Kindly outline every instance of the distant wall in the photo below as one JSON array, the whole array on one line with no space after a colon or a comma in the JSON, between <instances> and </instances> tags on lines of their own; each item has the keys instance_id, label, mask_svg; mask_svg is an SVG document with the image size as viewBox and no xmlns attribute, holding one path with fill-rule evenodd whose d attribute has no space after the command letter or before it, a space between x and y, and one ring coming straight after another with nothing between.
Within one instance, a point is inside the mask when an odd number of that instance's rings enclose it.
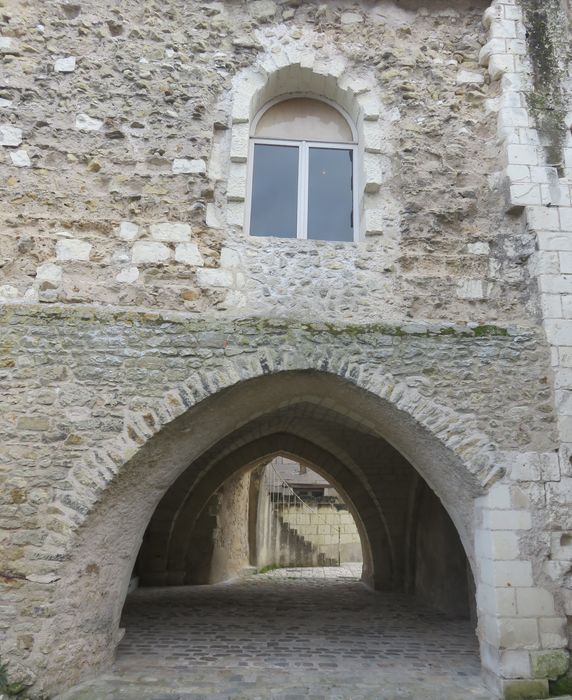
<instances>
[{"instance_id":1,"label":"distant wall","mask_svg":"<svg viewBox=\"0 0 572 700\"><path fill-rule=\"evenodd\" d=\"M416 533L415 572L415 593L420 600L451 616L467 618L471 616L468 579L470 575L466 556L457 532L450 518L437 497L428 487L424 486L419 500Z\"/></svg>"}]
</instances>

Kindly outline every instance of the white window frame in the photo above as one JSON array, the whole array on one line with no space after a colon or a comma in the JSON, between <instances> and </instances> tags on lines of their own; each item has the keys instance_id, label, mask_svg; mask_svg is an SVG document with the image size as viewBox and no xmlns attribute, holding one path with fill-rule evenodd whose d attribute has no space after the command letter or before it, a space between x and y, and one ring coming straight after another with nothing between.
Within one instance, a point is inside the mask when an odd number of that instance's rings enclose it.
<instances>
[{"instance_id":1,"label":"white window frame","mask_svg":"<svg viewBox=\"0 0 572 700\"><path fill-rule=\"evenodd\" d=\"M353 221L353 242L358 242L360 233L359 210L358 163L358 147L355 128L349 116L333 102L317 96L300 94L295 93L286 95L271 101L257 114L252 124L252 133L254 133L259 120L266 111L278 103L292 98L303 97L324 102L338 111L346 120L354 138L354 142L335 142L258 138L254 136L250 137L248 162L246 208L245 217L245 230L250 237L250 230L254 165L254 149L256 145L296 146L299 152L298 167L297 220L297 232L296 239L307 240L308 206L309 190L308 186L309 164L309 154L310 148L317 148L346 150L352 152L352 189ZM328 241L334 243L347 243L351 241L334 241L327 239L310 239Z\"/></svg>"}]
</instances>

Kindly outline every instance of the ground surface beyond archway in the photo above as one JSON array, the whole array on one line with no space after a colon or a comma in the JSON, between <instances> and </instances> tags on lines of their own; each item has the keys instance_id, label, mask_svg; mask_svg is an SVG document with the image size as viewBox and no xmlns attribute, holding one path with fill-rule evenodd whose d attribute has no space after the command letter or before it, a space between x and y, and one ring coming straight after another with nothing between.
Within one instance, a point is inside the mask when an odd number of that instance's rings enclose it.
<instances>
[{"instance_id":1,"label":"ground surface beyond archway","mask_svg":"<svg viewBox=\"0 0 572 700\"><path fill-rule=\"evenodd\" d=\"M128 598L122 622L127 629L113 672L64 695L65 700L111 699L119 696L131 700L251 697L374 698L378 700L454 700L463 699L490 700L490 694L480 682L480 666L473 626L466 620L450 620L401 594L374 592L357 580L359 564L313 570L284 569L225 584L205 586L139 589Z\"/></svg>"}]
</instances>

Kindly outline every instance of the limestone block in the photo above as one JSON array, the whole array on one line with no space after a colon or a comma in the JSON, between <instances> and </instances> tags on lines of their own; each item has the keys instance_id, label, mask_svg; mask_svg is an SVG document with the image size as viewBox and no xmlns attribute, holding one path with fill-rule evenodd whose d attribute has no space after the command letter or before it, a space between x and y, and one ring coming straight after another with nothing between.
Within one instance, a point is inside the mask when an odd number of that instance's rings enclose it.
<instances>
[{"instance_id":1,"label":"limestone block","mask_svg":"<svg viewBox=\"0 0 572 700\"><path fill-rule=\"evenodd\" d=\"M221 268L229 269L233 269L241 267L241 260L240 256L238 252L229 248L225 247L221 249L220 260L220 264Z\"/></svg>"},{"instance_id":2,"label":"limestone block","mask_svg":"<svg viewBox=\"0 0 572 700\"><path fill-rule=\"evenodd\" d=\"M62 268L54 263L48 262L39 266L36 271L36 279L40 284L41 289L57 288L60 284L62 280Z\"/></svg>"},{"instance_id":3,"label":"limestone block","mask_svg":"<svg viewBox=\"0 0 572 700\"><path fill-rule=\"evenodd\" d=\"M136 264L147 263L159 263L164 262L169 259L171 255L171 251L167 246L162 243L153 241L139 241L134 244L132 251L132 262Z\"/></svg>"},{"instance_id":4,"label":"limestone block","mask_svg":"<svg viewBox=\"0 0 572 700\"><path fill-rule=\"evenodd\" d=\"M175 261L178 262L193 266L201 266L205 263L196 243L186 242L177 244L175 250Z\"/></svg>"},{"instance_id":5,"label":"limestone block","mask_svg":"<svg viewBox=\"0 0 572 700\"><path fill-rule=\"evenodd\" d=\"M556 452L546 452L540 455L540 472L544 481L558 481L560 478L560 460Z\"/></svg>"},{"instance_id":6,"label":"limestone block","mask_svg":"<svg viewBox=\"0 0 572 700\"><path fill-rule=\"evenodd\" d=\"M475 255L488 255L490 251L489 243L485 242L476 242L474 243L468 243L467 248L468 252Z\"/></svg>"},{"instance_id":7,"label":"limestone block","mask_svg":"<svg viewBox=\"0 0 572 700\"><path fill-rule=\"evenodd\" d=\"M132 222L126 221L122 221L119 226L118 235L121 240L129 242L133 241L138 235L139 230L139 226Z\"/></svg>"},{"instance_id":8,"label":"limestone block","mask_svg":"<svg viewBox=\"0 0 572 700\"><path fill-rule=\"evenodd\" d=\"M483 281L475 279L466 279L460 281L457 286L457 296L462 299L481 300L486 297Z\"/></svg>"},{"instance_id":9,"label":"limestone block","mask_svg":"<svg viewBox=\"0 0 572 700\"><path fill-rule=\"evenodd\" d=\"M523 145L511 143L507 147L508 164L537 166L539 162L538 148L530 145Z\"/></svg>"},{"instance_id":10,"label":"limestone block","mask_svg":"<svg viewBox=\"0 0 572 700\"><path fill-rule=\"evenodd\" d=\"M539 288L542 294L561 294L565 295L572 294L572 276L559 274L560 275L551 275L539 274L537 277ZM551 324L547 324L546 328L552 327Z\"/></svg>"},{"instance_id":11,"label":"limestone block","mask_svg":"<svg viewBox=\"0 0 572 700\"><path fill-rule=\"evenodd\" d=\"M502 54L506 53L506 40L503 38L494 38L489 41L480 49L478 61L480 65L484 67L488 66L491 55L496 54Z\"/></svg>"},{"instance_id":12,"label":"limestone block","mask_svg":"<svg viewBox=\"0 0 572 700\"><path fill-rule=\"evenodd\" d=\"M538 678L545 678L554 680L568 671L569 663L569 653L564 650L552 650L550 651L534 651L530 652L531 667L533 677Z\"/></svg>"},{"instance_id":13,"label":"limestone block","mask_svg":"<svg viewBox=\"0 0 572 700\"><path fill-rule=\"evenodd\" d=\"M572 505L572 477L566 477L561 477L561 480L557 482L550 482L546 484L546 493L549 504L552 502L563 505Z\"/></svg>"},{"instance_id":14,"label":"limestone block","mask_svg":"<svg viewBox=\"0 0 572 700\"><path fill-rule=\"evenodd\" d=\"M0 55L17 55L20 53L19 44L18 40L12 37L4 36L0 36Z\"/></svg>"},{"instance_id":15,"label":"limestone block","mask_svg":"<svg viewBox=\"0 0 572 700\"><path fill-rule=\"evenodd\" d=\"M509 561L496 561L494 569L494 585L500 587L533 587L531 562L527 561L511 560Z\"/></svg>"},{"instance_id":16,"label":"limestone block","mask_svg":"<svg viewBox=\"0 0 572 700\"><path fill-rule=\"evenodd\" d=\"M22 143L22 131L21 129L8 124L0 125L0 146L16 147Z\"/></svg>"},{"instance_id":17,"label":"limestone block","mask_svg":"<svg viewBox=\"0 0 572 700\"><path fill-rule=\"evenodd\" d=\"M558 649L565 648L568 643L568 639L566 625L566 620L559 617L548 617L546 618L540 618L539 622L540 640L543 648L548 649Z\"/></svg>"},{"instance_id":18,"label":"limestone block","mask_svg":"<svg viewBox=\"0 0 572 700\"><path fill-rule=\"evenodd\" d=\"M0 301L7 301L16 299L20 296L19 292L17 288L11 285L0 285Z\"/></svg>"},{"instance_id":19,"label":"limestone block","mask_svg":"<svg viewBox=\"0 0 572 700\"><path fill-rule=\"evenodd\" d=\"M150 232L152 239L159 241L178 242L182 242L189 241L191 237L191 228L188 224L180 223L162 222L164 223L152 224L150 227Z\"/></svg>"},{"instance_id":20,"label":"limestone block","mask_svg":"<svg viewBox=\"0 0 572 700\"><path fill-rule=\"evenodd\" d=\"M268 21L274 18L277 10L276 5L272 0L253 0L247 4L248 10L253 18L258 21Z\"/></svg>"},{"instance_id":21,"label":"limestone block","mask_svg":"<svg viewBox=\"0 0 572 700\"><path fill-rule=\"evenodd\" d=\"M572 414L572 391L564 389L560 389L555 391L555 403L557 411L560 415L571 416Z\"/></svg>"},{"instance_id":22,"label":"limestone block","mask_svg":"<svg viewBox=\"0 0 572 700\"><path fill-rule=\"evenodd\" d=\"M365 93L358 96L357 100L362 112L364 121L375 121L379 119L380 113L380 105L378 97L374 93L371 92Z\"/></svg>"},{"instance_id":23,"label":"limestone block","mask_svg":"<svg viewBox=\"0 0 572 700\"><path fill-rule=\"evenodd\" d=\"M362 125L363 135L363 139L364 149L366 153L381 153L382 147L382 138L380 128L378 122L366 122Z\"/></svg>"},{"instance_id":24,"label":"limestone block","mask_svg":"<svg viewBox=\"0 0 572 700\"><path fill-rule=\"evenodd\" d=\"M500 689L503 698L518 700L530 700L528 699L538 700L549 697L549 690L548 681L543 679L526 680L516 679L500 679Z\"/></svg>"},{"instance_id":25,"label":"limestone block","mask_svg":"<svg viewBox=\"0 0 572 700\"><path fill-rule=\"evenodd\" d=\"M365 212L365 226L367 234L379 234L384 232L384 211L380 209L371 209L367 208Z\"/></svg>"},{"instance_id":26,"label":"limestone block","mask_svg":"<svg viewBox=\"0 0 572 700\"><path fill-rule=\"evenodd\" d=\"M552 251L540 251L533 256L532 266L536 274L541 275L557 275L561 272L560 265L559 254Z\"/></svg>"},{"instance_id":27,"label":"limestone block","mask_svg":"<svg viewBox=\"0 0 572 700\"><path fill-rule=\"evenodd\" d=\"M13 102L14 101L4 98L0 98L0 108L7 108L12 106Z\"/></svg>"},{"instance_id":28,"label":"limestone block","mask_svg":"<svg viewBox=\"0 0 572 700\"><path fill-rule=\"evenodd\" d=\"M535 616L549 616L554 615L554 599L551 593L545 589L539 588L516 588L517 615L526 617Z\"/></svg>"},{"instance_id":29,"label":"limestone block","mask_svg":"<svg viewBox=\"0 0 572 700\"><path fill-rule=\"evenodd\" d=\"M244 223L245 211L243 202L229 201L226 208L226 220L228 225L241 227Z\"/></svg>"},{"instance_id":30,"label":"limestone block","mask_svg":"<svg viewBox=\"0 0 572 700\"><path fill-rule=\"evenodd\" d=\"M260 88L264 87L265 81L262 75L253 72L236 81L233 90L232 119L233 123L249 122L253 96Z\"/></svg>"},{"instance_id":31,"label":"limestone block","mask_svg":"<svg viewBox=\"0 0 572 700\"><path fill-rule=\"evenodd\" d=\"M56 256L59 261L85 261L89 260L91 250L92 246L89 242L79 239L70 238L57 241L56 246Z\"/></svg>"},{"instance_id":32,"label":"limestone block","mask_svg":"<svg viewBox=\"0 0 572 700\"><path fill-rule=\"evenodd\" d=\"M517 34L516 29L516 22L512 20L500 19L498 18L490 24L490 34L492 38L508 38L506 39L516 38Z\"/></svg>"},{"instance_id":33,"label":"limestone block","mask_svg":"<svg viewBox=\"0 0 572 700\"><path fill-rule=\"evenodd\" d=\"M493 81L499 80L505 73L515 73L515 67L513 55L505 54L492 54L489 59L488 66L489 75Z\"/></svg>"},{"instance_id":34,"label":"limestone block","mask_svg":"<svg viewBox=\"0 0 572 700\"><path fill-rule=\"evenodd\" d=\"M522 127L527 128L529 125L529 116L527 110L521 107L504 106L499 110L498 117L498 125L501 127Z\"/></svg>"},{"instance_id":35,"label":"limestone block","mask_svg":"<svg viewBox=\"0 0 572 700\"><path fill-rule=\"evenodd\" d=\"M67 73L75 71L76 65L76 57L72 56L57 59L54 64L54 70L57 72Z\"/></svg>"},{"instance_id":36,"label":"limestone block","mask_svg":"<svg viewBox=\"0 0 572 700\"><path fill-rule=\"evenodd\" d=\"M502 676L506 678L525 678L530 676L531 671L530 656L530 652L522 650L506 650L501 652L500 657L500 671Z\"/></svg>"},{"instance_id":37,"label":"limestone block","mask_svg":"<svg viewBox=\"0 0 572 700\"><path fill-rule=\"evenodd\" d=\"M202 268L197 271L197 281L200 286L205 287L215 287L228 288L233 286L233 275L230 271L226 270L211 268Z\"/></svg>"},{"instance_id":38,"label":"limestone block","mask_svg":"<svg viewBox=\"0 0 572 700\"><path fill-rule=\"evenodd\" d=\"M31 163L30 159L27 153L24 149L18 149L20 150L10 152L10 157L13 165L17 167L30 167Z\"/></svg>"},{"instance_id":39,"label":"limestone block","mask_svg":"<svg viewBox=\"0 0 572 700\"><path fill-rule=\"evenodd\" d=\"M239 162L243 163L247 161L249 150L249 137L250 131L249 124L235 124L232 129L231 152L230 156L232 162Z\"/></svg>"},{"instance_id":40,"label":"limestone block","mask_svg":"<svg viewBox=\"0 0 572 700\"><path fill-rule=\"evenodd\" d=\"M563 298L559 295L553 294L542 294L540 298L540 302L543 318L562 318L563 316L567 318L572 318L572 298L570 298L571 303L567 314L567 310L563 306L562 299L567 299L568 297Z\"/></svg>"},{"instance_id":41,"label":"limestone block","mask_svg":"<svg viewBox=\"0 0 572 700\"><path fill-rule=\"evenodd\" d=\"M557 560L572 561L572 532L555 532L551 534L551 558Z\"/></svg>"},{"instance_id":42,"label":"limestone block","mask_svg":"<svg viewBox=\"0 0 572 700\"><path fill-rule=\"evenodd\" d=\"M537 649L539 645L538 623L536 618L501 618L499 621L499 638L500 646L509 649Z\"/></svg>"},{"instance_id":43,"label":"limestone block","mask_svg":"<svg viewBox=\"0 0 572 700\"><path fill-rule=\"evenodd\" d=\"M131 284L135 282L139 277L139 269L135 266L130 266L119 272L116 276L116 281L123 283Z\"/></svg>"},{"instance_id":44,"label":"limestone block","mask_svg":"<svg viewBox=\"0 0 572 700\"><path fill-rule=\"evenodd\" d=\"M529 182L533 180L538 183L538 179L534 177L531 172L533 168L525 165L516 165L510 164L506 167L504 172L507 178L514 184Z\"/></svg>"},{"instance_id":45,"label":"limestone block","mask_svg":"<svg viewBox=\"0 0 572 700\"><path fill-rule=\"evenodd\" d=\"M114 251L111 257L111 263L116 264L122 265L130 262L131 258L130 251L123 248Z\"/></svg>"},{"instance_id":46,"label":"limestone block","mask_svg":"<svg viewBox=\"0 0 572 700\"><path fill-rule=\"evenodd\" d=\"M209 202L206 207L206 213L205 222L208 228L221 228L221 224L218 216L217 209L215 203Z\"/></svg>"},{"instance_id":47,"label":"limestone block","mask_svg":"<svg viewBox=\"0 0 572 700\"><path fill-rule=\"evenodd\" d=\"M458 71L456 78L456 82L459 84L480 84L484 83L484 78L483 74L479 72L462 69Z\"/></svg>"},{"instance_id":48,"label":"limestone block","mask_svg":"<svg viewBox=\"0 0 572 700\"><path fill-rule=\"evenodd\" d=\"M88 115L83 113L76 114L75 128L84 131L96 131L100 130L103 125L103 121L95 118L93 118Z\"/></svg>"},{"instance_id":49,"label":"limestone block","mask_svg":"<svg viewBox=\"0 0 572 700\"><path fill-rule=\"evenodd\" d=\"M383 180L381 161L381 157L380 155L365 152L363 162L364 169L365 191L368 193L375 193L380 190Z\"/></svg>"},{"instance_id":50,"label":"limestone block","mask_svg":"<svg viewBox=\"0 0 572 700\"><path fill-rule=\"evenodd\" d=\"M175 174L199 174L206 173L206 162L202 159L188 159L178 158L173 160L172 171Z\"/></svg>"},{"instance_id":51,"label":"limestone block","mask_svg":"<svg viewBox=\"0 0 572 700\"><path fill-rule=\"evenodd\" d=\"M526 209L527 224L531 230L558 231L560 227L560 222L557 208L537 206L531 206Z\"/></svg>"},{"instance_id":52,"label":"limestone block","mask_svg":"<svg viewBox=\"0 0 572 700\"><path fill-rule=\"evenodd\" d=\"M504 18L502 6L497 5L495 6L488 7L486 11L484 12L482 21L485 28L490 29L493 23L500 20Z\"/></svg>"},{"instance_id":53,"label":"limestone block","mask_svg":"<svg viewBox=\"0 0 572 700\"><path fill-rule=\"evenodd\" d=\"M340 20L341 24L346 26L358 24L363 22L364 20L363 16L359 13L355 12L347 11L342 13Z\"/></svg>"},{"instance_id":54,"label":"limestone block","mask_svg":"<svg viewBox=\"0 0 572 700\"><path fill-rule=\"evenodd\" d=\"M232 163L230 169L227 190L227 198L231 201L245 201L246 193L247 186L246 182L247 178L247 170L245 164Z\"/></svg>"},{"instance_id":55,"label":"limestone block","mask_svg":"<svg viewBox=\"0 0 572 700\"><path fill-rule=\"evenodd\" d=\"M559 211L560 225L561 230L566 231L572 231L572 207L560 206L558 210Z\"/></svg>"},{"instance_id":56,"label":"limestone block","mask_svg":"<svg viewBox=\"0 0 572 700\"><path fill-rule=\"evenodd\" d=\"M504 18L508 20L521 21L523 20L522 10L520 6L505 3L503 6L504 12Z\"/></svg>"},{"instance_id":57,"label":"limestone block","mask_svg":"<svg viewBox=\"0 0 572 700\"><path fill-rule=\"evenodd\" d=\"M530 511L522 510L515 510L505 509L501 510L483 509L483 523L485 527L491 530L529 530L532 526Z\"/></svg>"}]
</instances>

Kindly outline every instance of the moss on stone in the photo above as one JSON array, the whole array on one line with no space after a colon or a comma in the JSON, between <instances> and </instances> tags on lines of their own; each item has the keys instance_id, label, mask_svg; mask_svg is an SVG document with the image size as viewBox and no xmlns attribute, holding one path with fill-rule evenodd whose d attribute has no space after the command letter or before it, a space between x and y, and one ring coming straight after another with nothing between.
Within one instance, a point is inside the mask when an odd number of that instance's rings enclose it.
<instances>
[{"instance_id":1,"label":"moss on stone","mask_svg":"<svg viewBox=\"0 0 572 700\"><path fill-rule=\"evenodd\" d=\"M528 104L531 112L534 117L543 143L545 147L548 164L561 169L563 162L563 150L566 133L566 101L562 83L566 73L566 67L568 62L565 23L560 0L522 0L526 29L527 44L532 66L533 88L528 95Z\"/></svg>"},{"instance_id":2,"label":"moss on stone","mask_svg":"<svg viewBox=\"0 0 572 700\"><path fill-rule=\"evenodd\" d=\"M552 697L557 697L565 695L572 695L572 675L566 675L554 681L549 681L550 695Z\"/></svg>"},{"instance_id":3,"label":"moss on stone","mask_svg":"<svg viewBox=\"0 0 572 700\"><path fill-rule=\"evenodd\" d=\"M8 676L7 666L0 662L0 697L15 698L19 698L19 700L25 700L27 697L27 690L29 686L23 683L15 681L11 681Z\"/></svg>"},{"instance_id":4,"label":"moss on stone","mask_svg":"<svg viewBox=\"0 0 572 700\"><path fill-rule=\"evenodd\" d=\"M537 700L549 697L548 692L548 684L546 680L515 680L511 681L506 681L503 690L503 694L504 700Z\"/></svg>"},{"instance_id":5,"label":"moss on stone","mask_svg":"<svg viewBox=\"0 0 572 700\"><path fill-rule=\"evenodd\" d=\"M567 651L563 650L546 650L548 651L531 652L530 656L532 672L535 678L545 678L554 680L566 673L569 667L569 655Z\"/></svg>"}]
</instances>

